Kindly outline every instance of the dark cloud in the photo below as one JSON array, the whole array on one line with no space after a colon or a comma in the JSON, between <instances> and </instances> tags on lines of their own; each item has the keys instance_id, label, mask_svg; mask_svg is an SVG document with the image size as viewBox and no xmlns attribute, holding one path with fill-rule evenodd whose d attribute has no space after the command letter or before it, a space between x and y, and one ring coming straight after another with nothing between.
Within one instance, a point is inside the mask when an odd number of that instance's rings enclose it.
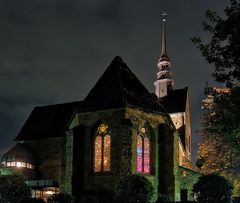
<instances>
[{"instance_id":1,"label":"dark cloud","mask_svg":"<svg viewBox=\"0 0 240 203\"><path fill-rule=\"evenodd\" d=\"M192 124L193 136L196 137L194 131L200 129L201 104L203 88L206 80L210 80L211 68L201 57L199 52L193 45L189 39L198 34L207 37L202 31L201 24L206 9L214 9L220 12L226 6L228 2L203 0L191 1L187 0L181 1L171 1L154 0L150 1L128 0L118 1L106 0L102 1L96 0L72 0L68 1L62 0L1 0L0 5L0 23L1 27L0 36L0 120L0 149L9 147L34 106L78 100L82 100L104 71L115 55L120 55L149 90L154 91L153 83L156 79L156 63L160 55L161 37L160 19L162 11L167 11L168 15L167 31L168 35L168 50L172 63L172 69L177 89L189 85L192 111ZM196 153L198 139L194 138L194 153Z\"/></svg>"}]
</instances>

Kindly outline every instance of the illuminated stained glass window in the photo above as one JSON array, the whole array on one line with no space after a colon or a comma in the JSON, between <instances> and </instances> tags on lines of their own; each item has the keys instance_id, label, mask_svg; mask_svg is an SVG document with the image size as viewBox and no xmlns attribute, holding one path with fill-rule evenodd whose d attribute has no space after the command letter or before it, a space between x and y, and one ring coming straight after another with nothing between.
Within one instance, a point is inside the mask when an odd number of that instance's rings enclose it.
<instances>
[{"instance_id":1,"label":"illuminated stained glass window","mask_svg":"<svg viewBox=\"0 0 240 203\"><path fill-rule=\"evenodd\" d=\"M148 137L144 137L144 171L145 173L149 173L150 171L150 142Z\"/></svg>"},{"instance_id":2,"label":"illuminated stained glass window","mask_svg":"<svg viewBox=\"0 0 240 203\"><path fill-rule=\"evenodd\" d=\"M102 137L100 136L96 136L95 141L95 159L94 168L95 172L99 172L101 171L102 155Z\"/></svg>"},{"instance_id":3,"label":"illuminated stained glass window","mask_svg":"<svg viewBox=\"0 0 240 203\"><path fill-rule=\"evenodd\" d=\"M143 149L142 147L143 145L142 138L139 134L137 137L137 172L141 173L143 171L142 168L143 170L142 166L143 156L142 158L143 153Z\"/></svg>"},{"instance_id":4,"label":"illuminated stained glass window","mask_svg":"<svg viewBox=\"0 0 240 203\"><path fill-rule=\"evenodd\" d=\"M94 172L105 172L110 171L111 151L111 139L110 135L109 128L106 124L101 124L97 129L97 130L94 143Z\"/></svg>"},{"instance_id":5,"label":"illuminated stained glass window","mask_svg":"<svg viewBox=\"0 0 240 203\"><path fill-rule=\"evenodd\" d=\"M150 140L146 133L148 133L147 129L143 128L140 128L140 133L137 137L137 172L140 173L150 173L150 155L151 151L150 146L151 145Z\"/></svg>"}]
</instances>

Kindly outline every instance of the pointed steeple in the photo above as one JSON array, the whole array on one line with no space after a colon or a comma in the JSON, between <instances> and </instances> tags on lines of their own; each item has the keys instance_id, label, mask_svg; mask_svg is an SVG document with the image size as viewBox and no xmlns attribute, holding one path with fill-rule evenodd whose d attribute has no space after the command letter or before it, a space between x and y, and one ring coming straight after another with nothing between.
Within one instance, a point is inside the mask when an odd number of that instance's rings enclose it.
<instances>
[{"instance_id":1,"label":"pointed steeple","mask_svg":"<svg viewBox=\"0 0 240 203\"><path fill-rule=\"evenodd\" d=\"M162 15L162 44L161 55L157 65L158 65L159 70L167 69L171 66L170 59L168 56L167 51L167 46L166 29L166 18L167 14L164 12Z\"/></svg>"},{"instance_id":2,"label":"pointed steeple","mask_svg":"<svg viewBox=\"0 0 240 203\"><path fill-rule=\"evenodd\" d=\"M158 60L157 67L158 65L157 81L154 82L155 88L155 94L156 94L158 98L162 98L168 95L168 92L172 89L174 81L173 82L170 70L171 65L170 60L167 53L166 26L166 18L167 14L163 12L162 17L162 45L160 59Z\"/></svg>"}]
</instances>

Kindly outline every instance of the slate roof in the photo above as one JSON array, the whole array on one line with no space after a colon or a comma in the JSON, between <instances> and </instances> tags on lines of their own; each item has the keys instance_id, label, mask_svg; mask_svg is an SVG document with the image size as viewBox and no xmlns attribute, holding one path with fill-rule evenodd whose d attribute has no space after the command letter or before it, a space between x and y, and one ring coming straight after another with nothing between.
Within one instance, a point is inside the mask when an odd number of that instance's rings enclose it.
<instances>
[{"instance_id":1,"label":"slate roof","mask_svg":"<svg viewBox=\"0 0 240 203\"><path fill-rule=\"evenodd\" d=\"M167 112L170 113L185 112L187 96L188 88L186 87L182 89L171 90L168 95L169 96L165 97L162 101L162 105L163 104Z\"/></svg>"},{"instance_id":2,"label":"slate roof","mask_svg":"<svg viewBox=\"0 0 240 203\"><path fill-rule=\"evenodd\" d=\"M141 82L137 78L119 56L116 56L109 66L83 101L61 104L37 107L35 107L15 140L32 140L57 137L61 137L66 129L76 109L78 112L98 110L101 109L117 108L129 106L137 107L156 112L165 112L163 108L155 95L150 94Z\"/></svg>"},{"instance_id":3,"label":"slate roof","mask_svg":"<svg viewBox=\"0 0 240 203\"><path fill-rule=\"evenodd\" d=\"M65 131L68 123L72 116L74 111L78 108L81 108L83 102L79 101L80 102L75 102L60 104L45 106L35 107L19 133L15 140L30 140L58 137L62 136L64 131Z\"/></svg>"},{"instance_id":4,"label":"slate roof","mask_svg":"<svg viewBox=\"0 0 240 203\"><path fill-rule=\"evenodd\" d=\"M119 107L133 106L143 108L147 110L161 112L165 112L163 109L156 96L153 96L144 86L133 73L128 67L124 61L118 56L116 56L104 73L100 78L92 89L87 96L84 101L88 109L101 109Z\"/></svg>"}]
</instances>

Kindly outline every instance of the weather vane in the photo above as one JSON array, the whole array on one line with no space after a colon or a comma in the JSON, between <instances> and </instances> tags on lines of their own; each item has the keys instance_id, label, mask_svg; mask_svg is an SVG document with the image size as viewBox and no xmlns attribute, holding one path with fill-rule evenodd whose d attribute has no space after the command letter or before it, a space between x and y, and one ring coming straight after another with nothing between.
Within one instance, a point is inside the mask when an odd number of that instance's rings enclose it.
<instances>
[{"instance_id":1,"label":"weather vane","mask_svg":"<svg viewBox=\"0 0 240 203\"><path fill-rule=\"evenodd\" d=\"M166 21L167 12L166 14L165 10L162 14L163 21Z\"/></svg>"}]
</instances>

